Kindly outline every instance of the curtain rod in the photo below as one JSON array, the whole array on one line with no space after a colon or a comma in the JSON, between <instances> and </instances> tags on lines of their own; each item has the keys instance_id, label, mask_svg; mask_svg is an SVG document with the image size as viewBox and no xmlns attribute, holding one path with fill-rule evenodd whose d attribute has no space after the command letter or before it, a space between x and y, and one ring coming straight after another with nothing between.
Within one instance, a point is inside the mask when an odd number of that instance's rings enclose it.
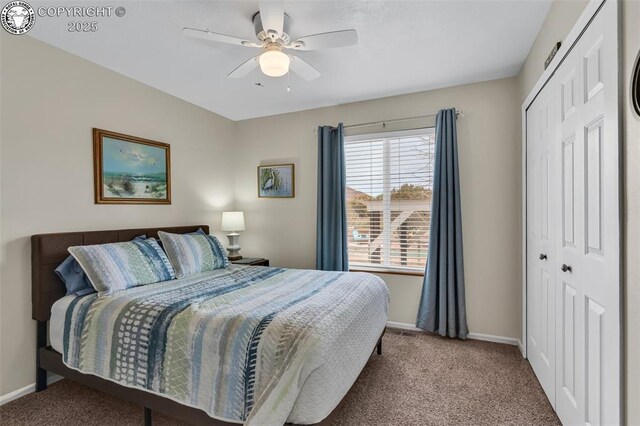
<instances>
[{"instance_id":1,"label":"curtain rod","mask_svg":"<svg viewBox=\"0 0 640 426\"><path fill-rule=\"evenodd\" d=\"M352 124L343 126L345 129L352 128L364 127L376 125L381 125L384 127L390 123L422 119L433 117L437 115L437 113L430 113L430 114L396 119L384 120L371 122ZM456 109L456 118L464 117L464 111ZM317 133L317 128L315 128L313 133Z\"/></svg>"},{"instance_id":2,"label":"curtain rod","mask_svg":"<svg viewBox=\"0 0 640 426\"><path fill-rule=\"evenodd\" d=\"M344 128L353 128L370 126L375 125L379 125L386 126L386 124L390 123L406 121L428 118L433 117L437 115L437 113L431 113L429 114L423 115L404 118L385 120L372 122L352 124L350 125L345 125ZM463 117L463 111L459 110L456 110L456 118Z\"/></svg>"}]
</instances>

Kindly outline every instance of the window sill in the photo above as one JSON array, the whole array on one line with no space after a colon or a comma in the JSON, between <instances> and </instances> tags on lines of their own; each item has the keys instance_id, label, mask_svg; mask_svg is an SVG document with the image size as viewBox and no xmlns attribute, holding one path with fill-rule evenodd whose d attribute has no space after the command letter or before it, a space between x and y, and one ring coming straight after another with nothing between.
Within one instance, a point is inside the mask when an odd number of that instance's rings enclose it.
<instances>
[{"instance_id":1,"label":"window sill","mask_svg":"<svg viewBox=\"0 0 640 426\"><path fill-rule=\"evenodd\" d=\"M424 271L419 271L407 269L381 268L377 268L362 266L355 266L349 268L349 272L362 272L375 273L396 275L413 276L424 276Z\"/></svg>"}]
</instances>

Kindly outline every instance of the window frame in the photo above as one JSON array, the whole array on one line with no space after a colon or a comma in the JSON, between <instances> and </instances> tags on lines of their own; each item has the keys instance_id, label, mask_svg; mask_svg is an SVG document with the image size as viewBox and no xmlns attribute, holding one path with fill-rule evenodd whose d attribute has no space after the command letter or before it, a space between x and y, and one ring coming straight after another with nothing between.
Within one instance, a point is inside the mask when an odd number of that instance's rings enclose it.
<instances>
[{"instance_id":1,"label":"window frame","mask_svg":"<svg viewBox=\"0 0 640 426\"><path fill-rule=\"evenodd\" d=\"M418 128L414 128L405 130L398 130L385 132L369 133L364 133L352 135L345 135L344 139L345 145L345 149L348 144L366 141L373 141L383 139L387 139L402 138L414 136L421 136L431 132L435 135L435 125ZM425 262L425 268L419 269L403 266L381 265L379 267L372 264L352 265L349 259L349 272L367 272L411 276L424 276L428 259L428 253ZM346 154L345 156L345 164L346 162Z\"/></svg>"}]
</instances>

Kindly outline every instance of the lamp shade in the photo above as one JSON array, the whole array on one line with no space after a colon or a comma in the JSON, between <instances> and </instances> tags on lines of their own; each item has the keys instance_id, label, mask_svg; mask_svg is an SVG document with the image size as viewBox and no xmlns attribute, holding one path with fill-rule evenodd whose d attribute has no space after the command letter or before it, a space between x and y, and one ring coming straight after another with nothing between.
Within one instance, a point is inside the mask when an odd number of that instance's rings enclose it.
<instances>
[{"instance_id":1,"label":"lamp shade","mask_svg":"<svg viewBox=\"0 0 640 426\"><path fill-rule=\"evenodd\" d=\"M260 55L259 60L259 64L262 72L266 75L272 77L279 77L285 75L289 71L290 59L286 54L278 50L270 50Z\"/></svg>"},{"instance_id":2,"label":"lamp shade","mask_svg":"<svg viewBox=\"0 0 640 426\"><path fill-rule=\"evenodd\" d=\"M242 211L236 211L232 212L223 212L222 217L221 231L244 231L245 229L244 216Z\"/></svg>"}]
</instances>

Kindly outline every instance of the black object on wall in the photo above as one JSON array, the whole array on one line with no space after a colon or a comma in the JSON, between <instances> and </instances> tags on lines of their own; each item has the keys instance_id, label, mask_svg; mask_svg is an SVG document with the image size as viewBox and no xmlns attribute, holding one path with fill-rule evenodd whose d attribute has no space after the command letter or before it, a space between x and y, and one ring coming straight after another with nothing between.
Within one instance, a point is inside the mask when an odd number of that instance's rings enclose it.
<instances>
[{"instance_id":1,"label":"black object on wall","mask_svg":"<svg viewBox=\"0 0 640 426\"><path fill-rule=\"evenodd\" d=\"M631 91L632 102L634 106L636 112L640 117L640 51L636 60L635 66L633 72Z\"/></svg>"},{"instance_id":2,"label":"black object on wall","mask_svg":"<svg viewBox=\"0 0 640 426\"><path fill-rule=\"evenodd\" d=\"M545 61L544 65L544 69L546 70L555 56L559 50L561 46L561 41L556 42L556 43Z\"/></svg>"}]
</instances>

